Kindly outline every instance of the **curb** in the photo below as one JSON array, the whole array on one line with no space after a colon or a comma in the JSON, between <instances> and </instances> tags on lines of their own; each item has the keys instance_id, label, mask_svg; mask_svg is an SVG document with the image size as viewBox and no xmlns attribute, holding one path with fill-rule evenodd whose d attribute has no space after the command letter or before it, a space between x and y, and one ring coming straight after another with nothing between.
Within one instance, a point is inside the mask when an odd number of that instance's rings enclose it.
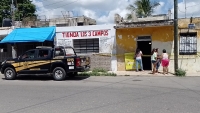
<instances>
[{"instance_id":1,"label":"curb","mask_svg":"<svg viewBox=\"0 0 200 113\"><path fill-rule=\"evenodd\" d=\"M138 76L143 77L141 76L150 77L176 77L175 75L167 74L169 75L157 74L153 75L143 74L131 75L127 74L121 75L122 74L117 74L117 76Z\"/></svg>"}]
</instances>

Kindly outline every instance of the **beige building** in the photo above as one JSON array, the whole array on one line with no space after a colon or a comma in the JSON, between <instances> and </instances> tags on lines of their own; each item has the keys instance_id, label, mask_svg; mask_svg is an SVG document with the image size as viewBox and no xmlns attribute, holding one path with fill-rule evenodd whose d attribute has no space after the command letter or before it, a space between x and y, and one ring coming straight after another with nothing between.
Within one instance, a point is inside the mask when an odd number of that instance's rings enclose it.
<instances>
[{"instance_id":1,"label":"beige building","mask_svg":"<svg viewBox=\"0 0 200 113\"><path fill-rule=\"evenodd\" d=\"M143 18L138 18L134 12L133 11L131 15L132 19L128 20L125 19L118 14L115 14L114 20L115 24L120 24L134 22L140 22L149 21L164 20L170 20L171 18L171 12L169 9L168 14L165 14L153 15Z\"/></svg>"},{"instance_id":2,"label":"beige building","mask_svg":"<svg viewBox=\"0 0 200 113\"><path fill-rule=\"evenodd\" d=\"M63 27L66 26L81 26L92 25L96 25L96 20L93 19L85 16L81 16L79 17L65 17L59 18L49 19L49 26Z\"/></svg>"}]
</instances>

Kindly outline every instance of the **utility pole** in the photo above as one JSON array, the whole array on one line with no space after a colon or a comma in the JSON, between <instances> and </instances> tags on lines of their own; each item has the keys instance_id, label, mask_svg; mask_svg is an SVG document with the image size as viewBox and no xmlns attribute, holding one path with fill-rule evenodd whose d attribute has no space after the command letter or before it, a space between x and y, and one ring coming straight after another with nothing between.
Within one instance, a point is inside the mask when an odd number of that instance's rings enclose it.
<instances>
[{"instance_id":1,"label":"utility pole","mask_svg":"<svg viewBox=\"0 0 200 113\"><path fill-rule=\"evenodd\" d=\"M15 10L14 1L12 0L12 1L11 8L12 20L12 26L15 26L15 11L14 8Z\"/></svg>"},{"instance_id":2,"label":"utility pole","mask_svg":"<svg viewBox=\"0 0 200 113\"><path fill-rule=\"evenodd\" d=\"M174 0L174 71L175 73L178 68L178 0Z\"/></svg>"},{"instance_id":3,"label":"utility pole","mask_svg":"<svg viewBox=\"0 0 200 113\"><path fill-rule=\"evenodd\" d=\"M186 15L187 11L186 13L187 9L186 4L186 0L184 0L185 4L185 17L186 19Z\"/></svg>"},{"instance_id":4,"label":"utility pole","mask_svg":"<svg viewBox=\"0 0 200 113\"><path fill-rule=\"evenodd\" d=\"M14 30L15 26L15 10L14 1L12 0L11 9L12 23L12 27ZM17 58L17 55L15 43L13 46L12 44L12 56L13 58Z\"/></svg>"}]
</instances>

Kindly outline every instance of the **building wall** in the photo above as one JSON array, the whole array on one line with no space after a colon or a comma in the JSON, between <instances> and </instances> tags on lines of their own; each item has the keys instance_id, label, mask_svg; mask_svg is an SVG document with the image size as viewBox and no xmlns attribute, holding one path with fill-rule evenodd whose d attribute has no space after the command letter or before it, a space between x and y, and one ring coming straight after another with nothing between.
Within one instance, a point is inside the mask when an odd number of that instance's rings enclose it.
<instances>
[{"instance_id":1,"label":"building wall","mask_svg":"<svg viewBox=\"0 0 200 113\"><path fill-rule=\"evenodd\" d=\"M50 19L49 22L49 26L54 26L61 27L62 24L62 27L71 26L81 26L92 25L96 25L96 20L88 17L82 16L78 17L66 17L58 18ZM79 25L80 24L82 25Z\"/></svg>"},{"instance_id":2,"label":"building wall","mask_svg":"<svg viewBox=\"0 0 200 113\"><path fill-rule=\"evenodd\" d=\"M183 18L185 19L179 19L178 21L178 25L180 29L183 28L188 28L188 24L190 23L190 19L186 18L187 19ZM192 18L192 23L196 25L196 29L199 29L200 27L200 17L195 17L197 18Z\"/></svg>"},{"instance_id":3,"label":"building wall","mask_svg":"<svg viewBox=\"0 0 200 113\"><path fill-rule=\"evenodd\" d=\"M173 26L163 26L161 27L157 27L139 28L119 29L116 30L116 34L117 50L117 63L118 61L117 67L118 71L125 71L125 58L124 54L126 53L135 52L135 51L137 47L137 37L140 36L151 36L152 40L152 48L160 48L160 50L165 49L167 50L167 52L171 53L171 50L173 42Z\"/></svg>"},{"instance_id":4,"label":"building wall","mask_svg":"<svg viewBox=\"0 0 200 113\"><path fill-rule=\"evenodd\" d=\"M0 27L0 36L5 36L9 34L12 30L11 28L7 28L6 26L6 28L2 27L1 29Z\"/></svg>"},{"instance_id":5,"label":"building wall","mask_svg":"<svg viewBox=\"0 0 200 113\"><path fill-rule=\"evenodd\" d=\"M190 73L193 73L200 72L200 62L199 64L200 60L200 28L199 30L200 26L200 18L193 18L192 21L192 23L196 25L196 28L194 29L189 29L189 32L197 32L197 55L180 55L178 56L179 60L178 59L179 67L180 68L181 68L185 70ZM179 33L183 32L187 32L188 31L187 27L188 29L188 24L190 23L190 19L179 19L179 24L178 22L179 28ZM172 52L171 57L170 66L169 68L170 72L174 72L174 53ZM172 50L175 48L173 46Z\"/></svg>"},{"instance_id":6,"label":"building wall","mask_svg":"<svg viewBox=\"0 0 200 113\"><path fill-rule=\"evenodd\" d=\"M12 58L12 49L10 44L3 44L5 48L0 48L0 62L1 62L8 58ZM11 28L7 27L4 27L0 28L0 40L1 40L7 36L12 30Z\"/></svg>"},{"instance_id":7,"label":"building wall","mask_svg":"<svg viewBox=\"0 0 200 113\"><path fill-rule=\"evenodd\" d=\"M137 41L136 41L138 36L147 35L151 35L152 37L152 48L159 48L160 50L160 55L162 51L162 49L166 49L170 56L170 60L169 71L173 73L174 73L174 42L173 38L174 38L173 26L164 26L163 27L159 27L139 28L118 29L116 31L117 51L117 56L118 68L117 66L118 71L124 71L125 69L125 58L124 53L133 52L135 52L135 50L137 46ZM196 28L194 29L189 29L189 32L197 32L197 55L179 55L178 58L179 68L183 69L190 73L200 72L200 46L200 18L193 18L191 23L195 24ZM179 29L178 33L188 32L188 24L190 23L190 19L179 19L178 23ZM161 65L160 71L162 71L162 67ZM179 35L179 39L177 40L181 39ZM177 44L179 45L179 40ZM179 46L178 47L178 51L179 50Z\"/></svg>"},{"instance_id":8,"label":"building wall","mask_svg":"<svg viewBox=\"0 0 200 113\"><path fill-rule=\"evenodd\" d=\"M107 70L109 70L116 71L117 65L116 56L112 56L112 54L116 54L115 37L115 32L114 25L92 25L88 26L81 26L63 27L57 27L56 30L56 34L55 45L60 46L72 46L73 48L73 40L76 39L88 39L95 38L99 39L99 53L91 54L87 54L85 55L90 55L92 59L91 66L92 64L91 68L104 68ZM101 32L104 34L97 34L95 35L96 32ZM105 31L107 32L104 32Z\"/></svg>"},{"instance_id":9,"label":"building wall","mask_svg":"<svg viewBox=\"0 0 200 113\"><path fill-rule=\"evenodd\" d=\"M10 58L12 58L12 48L10 44L8 44L6 45L7 49L4 51L3 52L1 48L0 55L0 62L2 62L7 59Z\"/></svg>"}]
</instances>

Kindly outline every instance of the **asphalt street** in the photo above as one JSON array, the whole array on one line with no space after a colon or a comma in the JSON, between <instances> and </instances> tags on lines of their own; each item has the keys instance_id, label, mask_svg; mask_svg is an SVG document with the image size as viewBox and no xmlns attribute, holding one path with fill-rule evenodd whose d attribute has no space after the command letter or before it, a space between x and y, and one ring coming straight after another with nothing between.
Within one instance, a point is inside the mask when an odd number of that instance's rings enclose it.
<instances>
[{"instance_id":1,"label":"asphalt street","mask_svg":"<svg viewBox=\"0 0 200 113\"><path fill-rule=\"evenodd\" d=\"M106 77L79 77L72 79L68 79L64 81L54 81L49 77L21 77L16 80L11 81L5 80L1 74L0 77L3 79L0 79L0 112L3 113L199 113L200 107L200 77L167 77L145 76L128 76Z\"/></svg>"}]
</instances>

